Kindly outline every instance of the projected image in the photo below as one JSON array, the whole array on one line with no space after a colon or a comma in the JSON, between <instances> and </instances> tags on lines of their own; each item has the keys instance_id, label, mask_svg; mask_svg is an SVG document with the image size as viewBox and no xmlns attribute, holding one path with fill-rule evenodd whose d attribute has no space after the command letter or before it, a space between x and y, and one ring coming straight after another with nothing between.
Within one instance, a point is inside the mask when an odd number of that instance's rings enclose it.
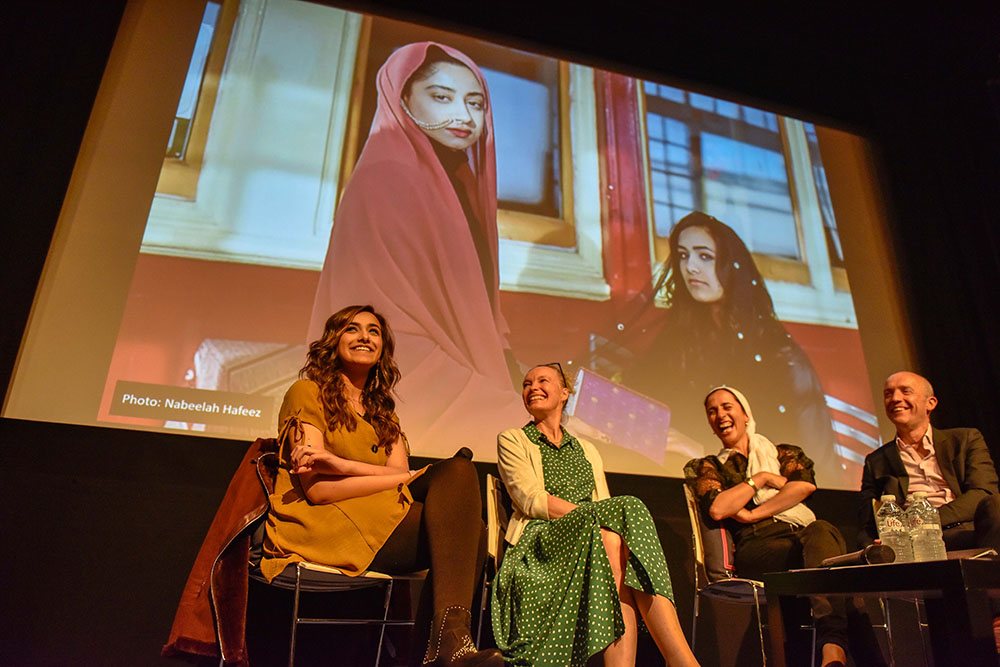
<instances>
[{"instance_id":1,"label":"projected image","mask_svg":"<svg viewBox=\"0 0 1000 667\"><path fill-rule=\"evenodd\" d=\"M370 303L386 316L395 332L402 378L397 390L402 400L398 408L414 449L445 456L464 433L488 431L522 419L523 410L513 385L521 379L507 340L507 327L499 308L496 160L489 86L478 66L460 51L431 41L405 44L391 52L377 74L378 104L369 134L340 202L314 301L308 339L319 338L329 314L350 303Z\"/></svg>"},{"instance_id":2,"label":"projected image","mask_svg":"<svg viewBox=\"0 0 1000 667\"><path fill-rule=\"evenodd\" d=\"M402 373L396 408L414 456L442 457L468 445L480 460L495 460L496 433L525 423L518 385L526 367L558 360L577 385L567 426L600 446L608 470L680 477L686 460L718 449L701 407L708 389L725 383L737 387L758 407L758 427L774 441L800 444L815 461L824 487L856 488L862 458L878 441L867 372L822 156L822 132L802 121L658 82L649 82L421 26L300 2L243 0L238 7L209 3L145 230L106 380L100 422L193 431L237 438L274 435L277 406L305 361L306 345L320 334L327 317L346 305L369 303L386 316L396 338L396 360Z\"/></svg>"},{"instance_id":3,"label":"projected image","mask_svg":"<svg viewBox=\"0 0 1000 667\"><path fill-rule=\"evenodd\" d=\"M835 453L830 445L835 440L822 386L808 357L778 320L765 282L744 242L729 226L701 212L691 212L676 222L669 236L669 260L658 283L666 306L665 323L648 348L635 357L624 373L625 383L672 406L682 405L693 397L705 397L712 388L727 384L756 397L757 413L769 429L810 452L818 466L835 464ZM673 428L686 433L699 432L704 416L696 413L675 411Z\"/></svg>"}]
</instances>

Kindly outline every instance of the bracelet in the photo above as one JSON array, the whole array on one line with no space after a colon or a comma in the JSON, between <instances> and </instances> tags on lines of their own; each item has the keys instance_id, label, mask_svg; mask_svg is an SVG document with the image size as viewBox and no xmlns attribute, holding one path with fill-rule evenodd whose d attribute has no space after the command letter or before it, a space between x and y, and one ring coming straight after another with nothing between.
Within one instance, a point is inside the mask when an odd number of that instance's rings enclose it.
<instances>
[{"instance_id":1,"label":"bracelet","mask_svg":"<svg viewBox=\"0 0 1000 667\"><path fill-rule=\"evenodd\" d=\"M744 480L754 491L756 493L759 489L758 485L753 481L752 477L751 477Z\"/></svg>"}]
</instances>

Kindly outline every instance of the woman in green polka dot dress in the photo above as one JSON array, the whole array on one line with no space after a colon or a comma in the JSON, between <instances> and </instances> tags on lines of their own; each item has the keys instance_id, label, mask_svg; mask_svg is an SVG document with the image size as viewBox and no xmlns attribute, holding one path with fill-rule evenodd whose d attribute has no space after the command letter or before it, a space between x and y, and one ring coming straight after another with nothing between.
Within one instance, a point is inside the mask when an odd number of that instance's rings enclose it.
<instances>
[{"instance_id":1,"label":"woman in green polka dot dress","mask_svg":"<svg viewBox=\"0 0 1000 667\"><path fill-rule=\"evenodd\" d=\"M668 570L652 518L642 501L630 496L610 498L599 453L593 445L572 436L561 427L562 411L570 392L560 366L553 364L533 367L524 378L522 398L532 420L524 428L507 430L498 436L498 468L513 501L514 513L505 538L511 544L495 580L492 608L493 631L508 664L562 667L585 664L591 656L603 650L604 665L634 665L640 615L668 665L697 665L681 629L673 603Z\"/></svg>"}]
</instances>

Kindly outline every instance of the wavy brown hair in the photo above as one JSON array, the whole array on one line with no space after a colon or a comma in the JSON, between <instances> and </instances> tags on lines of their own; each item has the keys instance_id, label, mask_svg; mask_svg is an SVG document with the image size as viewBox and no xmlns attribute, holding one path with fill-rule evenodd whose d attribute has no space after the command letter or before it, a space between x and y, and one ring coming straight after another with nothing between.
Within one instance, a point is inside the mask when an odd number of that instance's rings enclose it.
<instances>
[{"instance_id":1,"label":"wavy brown hair","mask_svg":"<svg viewBox=\"0 0 1000 667\"><path fill-rule=\"evenodd\" d=\"M378 446L384 447L389 454L393 444L398 439L406 440L395 416L395 402L392 396L393 389L401 376L393 359L394 347L394 338L385 318L370 305L355 305L341 309L328 318L321 337L309 345L306 364L300 371L300 377L311 380L320 387L320 399L327 417L329 430L334 430L341 427L353 432L357 426L357 417L350 405L344 390L343 363L336 353L340 338L357 315L363 312L371 313L378 320L382 334L382 351L378 361L369 371L362 393L362 402L367 419L374 429L378 438Z\"/></svg>"}]
</instances>

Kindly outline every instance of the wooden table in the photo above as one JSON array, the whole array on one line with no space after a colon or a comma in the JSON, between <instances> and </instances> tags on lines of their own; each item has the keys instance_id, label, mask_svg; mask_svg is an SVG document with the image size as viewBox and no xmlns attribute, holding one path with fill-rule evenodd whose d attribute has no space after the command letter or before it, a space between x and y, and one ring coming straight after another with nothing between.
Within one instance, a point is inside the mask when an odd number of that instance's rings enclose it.
<instances>
[{"instance_id":1,"label":"wooden table","mask_svg":"<svg viewBox=\"0 0 1000 667\"><path fill-rule=\"evenodd\" d=\"M780 667L786 665L786 639L785 622L789 622L789 609L794 598L815 595L838 596L865 596L921 598L925 603L935 667L997 665L997 656L992 629L992 614L989 601L990 593L1000 598L1000 561L967 559L796 570L766 574L763 578L766 591L773 662Z\"/></svg>"}]
</instances>

